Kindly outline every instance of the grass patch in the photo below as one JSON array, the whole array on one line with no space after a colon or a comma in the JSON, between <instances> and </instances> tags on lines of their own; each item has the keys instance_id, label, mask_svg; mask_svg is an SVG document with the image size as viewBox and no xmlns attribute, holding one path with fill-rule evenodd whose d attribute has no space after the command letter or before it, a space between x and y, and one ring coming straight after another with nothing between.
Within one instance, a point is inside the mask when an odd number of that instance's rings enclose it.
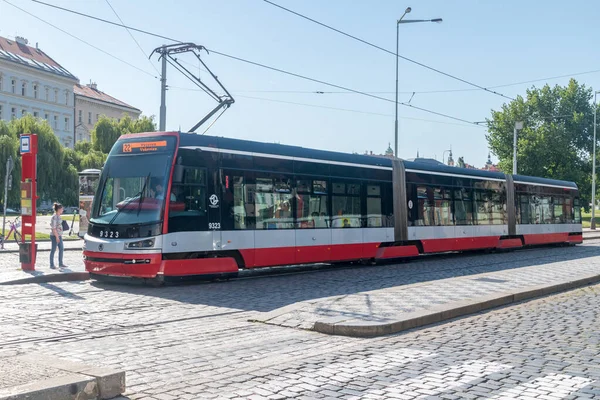
<instances>
[{"instance_id":1,"label":"grass patch","mask_svg":"<svg viewBox=\"0 0 600 400\"><path fill-rule=\"evenodd\" d=\"M50 240L50 234L48 233L36 232L36 240ZM66 232L63 236L63 241L68 241L79 240L79 238L77 235L67 236L68 232ZM30 235L25 235L25 239L26 241L30 241L31 239ZM12 234L11 237L12 239Z\"/></svg>"}]
</instances>

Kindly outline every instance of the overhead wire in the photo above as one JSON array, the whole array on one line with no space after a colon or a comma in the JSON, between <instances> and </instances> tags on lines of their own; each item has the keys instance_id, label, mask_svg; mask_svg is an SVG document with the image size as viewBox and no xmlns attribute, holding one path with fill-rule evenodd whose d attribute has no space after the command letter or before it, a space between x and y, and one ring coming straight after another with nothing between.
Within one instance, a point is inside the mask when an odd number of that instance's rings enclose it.
<instances>
[{"instance_id":1,"label":"overhead wire","mask_svg":"<svg viewBox=\"0 0 600 400\"><path fill-rule=\"evenodd\" d=\"M139 43L135 38L131 32L126 26L125 29L137 46L142 53L151 65L158 75L160 73L156 67L155 64L150 61L148 56ZM119 21L124 25L124 21L121 19L119 15L109 1L110 0L105 0L108 5L111 9Z\"/></svg>"},{"instance_id":2,"label":"overhead wire","mask_svg":"<svg viewBox=\"0 0 600 400\"><path fill-rule=\"evenodd\" d=\"M183 43L183 41L163 35L118 23L108 20L52 4L44 2L40 0L31 0L29 1L78 15L84 17L96 20L105 23L121 27L138 32L177 43ZM596 70L586 71L563 75L518 82L511 83L492 86L488 86L487 89L492 89L530 83L567 77L595 73L600 72L600 68ZM425 91L417 92L417 94L433 93L452 92L471 91L486 90L485 86L483 89L453 89L437 91ZM32 14L14 5L6 0L2 0L16 8L17 8L33 16ZM373 93L396 93L394 92L370 92ZM389 51L381 47L381 50L388 52ZM335 92L323 92L326 93L337 93ZM346 92L338 92L341 93L348 93Z\"/></svg>"},{"instance_id":3,"label":"overhead wire","mask_svg":"<svg viewBox=\"0 0 600 400\"><path fill-rule=\"evenodd\" d=\"M396 103L394 100L379 96L374 95L361 91L334 84L277 68L253 61L248 60L211 49L206 48L211 52L218 55L245 63L274 71L306 80L347 91L388 102ZM44 2L40 0L30 0L33 2L64 11L95 20L116 26L122 27L152 36L179 43L184 43L182 41L162 35L129 26L122 23L118 23L69 9ZM397 103L400 105L447 118L462 122L479 126L471 121L456 117L446 114L403 103ZM31 15L32 14L16 6L15 7ZM14 5L7 0L2 0L9 4Z\"/></svg>"},{"instance_id":4,"label":"overhead wire","mask_svg":"<svg viewBox=\"0 0 600 400\"><path fill-rule=\"evenodd\" d=\"M290 13L326 28L367 45L390 54L392 55L440 74L459 81L469 85L496 95L512 100L515 99L500 93L489 89L453 75L404 56L402 56L384 48L335 28L331 26L280 5L269 0L263 0L264 2Z\"/></svg>"},{"instance_id":5,"label":"overhead wire","mask_svg":"<svg viewBox=\"0 0 600 400\"><path fill-rule=\"evenodd\" d=\"M286 104L309 107L318 108L362 114L386 117L392 117L395 115L372 112L362 110L350 109L312 104L288 101L276 99L251 96L236 94L236 97L257 100ZM462 126L465 127L473 127L477 125L432 120L410 117L403 117L401 116L398 118L403 119L427 122L442 124ZM197 89L174 86L169 86L170 89L189 91L202 91L201 89Z\"/></svg>"}]
</instances>

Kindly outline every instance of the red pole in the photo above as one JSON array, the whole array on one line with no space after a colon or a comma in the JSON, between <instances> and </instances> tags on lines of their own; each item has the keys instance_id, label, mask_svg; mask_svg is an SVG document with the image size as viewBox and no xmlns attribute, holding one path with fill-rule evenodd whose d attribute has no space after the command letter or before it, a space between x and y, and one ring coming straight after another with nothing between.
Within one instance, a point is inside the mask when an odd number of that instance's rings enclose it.
<instances>
[{"instance_id":1,"label":"red pole","mask_svg":"<svg viewBox=\"0 0 600 400\"><path fill-rule=\"evenodd\" d=\"M22 243L25 244L25 236L30 234L31 238L30 259L26 262L21 262L22 270L35 270L36 252L36 244L35 237L37 190L37 134L21 134L20 152L22 157L21 201L22 227Z\"/></svg>"}]
</instances>

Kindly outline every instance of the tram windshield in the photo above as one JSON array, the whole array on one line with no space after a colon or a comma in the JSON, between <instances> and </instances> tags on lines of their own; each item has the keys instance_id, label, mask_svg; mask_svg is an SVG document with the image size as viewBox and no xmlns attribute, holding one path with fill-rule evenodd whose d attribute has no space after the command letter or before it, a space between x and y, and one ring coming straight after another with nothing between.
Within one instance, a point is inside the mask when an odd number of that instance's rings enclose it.
<instances>
[{"instance_id":1,"label":"tram windshield","mask_svg":"<svg viewBox=\"0 0 600 400\"><path fill-rule=\"evenodd\" d=\"M168 147L167 141L142 142L138 141L128 142L118 141L111 152L104 167L96 197L90 222L96 224L119 225L143 224L161 221L165 202L170 168L172 161L174 144ZM135 152L131 149L140 149L139 143L145 144L149 143L165 145Z\"/></svg>"}]
</instances>

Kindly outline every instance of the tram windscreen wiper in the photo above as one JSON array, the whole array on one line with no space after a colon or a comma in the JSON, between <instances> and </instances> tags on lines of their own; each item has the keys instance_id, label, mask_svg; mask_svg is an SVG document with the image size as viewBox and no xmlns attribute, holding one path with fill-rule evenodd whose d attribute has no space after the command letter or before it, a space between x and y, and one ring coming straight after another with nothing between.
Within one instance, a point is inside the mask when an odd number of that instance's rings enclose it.
<instances>
[{"instance_id":1,"label":"tram windscreen wiper","mask_svg":"<svg viewBox=\"0 0 600 400\"><path fill-rule=\"evenodd\" d=\"M151 174L149 173L145 181L140 193L140 197L137 211L137 215L138 217L141 210L141 206L143 202L144 196L145 191L148 183L150 179Z\"/></svg>"}]
</instances>

